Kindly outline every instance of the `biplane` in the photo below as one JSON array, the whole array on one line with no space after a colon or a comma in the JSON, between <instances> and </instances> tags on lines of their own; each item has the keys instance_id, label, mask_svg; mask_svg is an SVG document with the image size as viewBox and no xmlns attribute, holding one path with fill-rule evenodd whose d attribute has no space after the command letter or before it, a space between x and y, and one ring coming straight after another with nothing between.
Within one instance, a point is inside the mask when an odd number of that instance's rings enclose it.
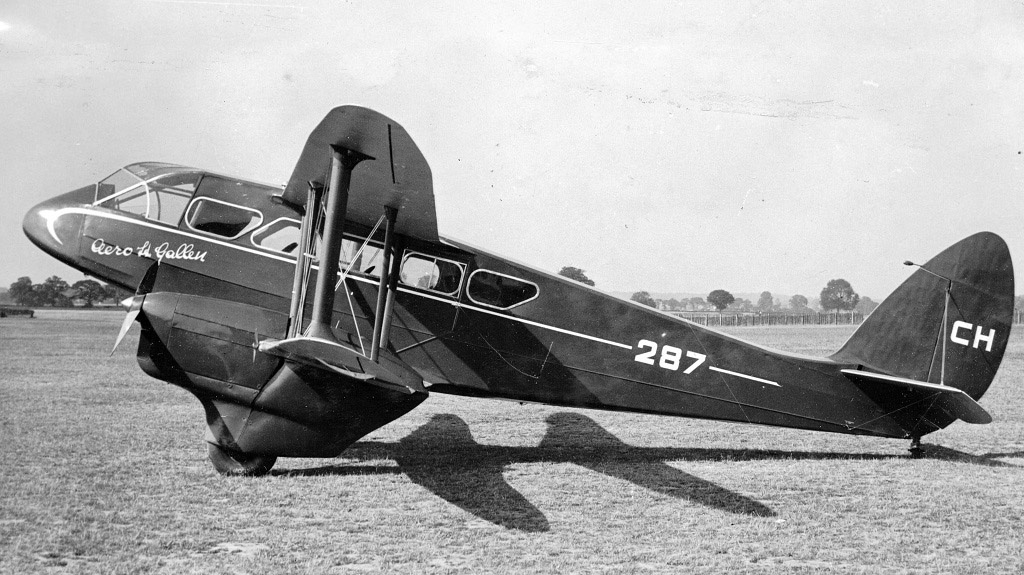
<instances>
[{"instance_id":1,"label":"biplane","mask_svg":"<svg viewBox=\"0 0 1024 575\"><path fill-rule=\"evenodd\" d=\"M85 273L134 292L117 343L135 321L142 325L136 358L145 373L189 390L205 408L209 457L220 473L256 475L268 472L278 457L335 457L356 440L412 410L433 393L720 420L841 433L910 439L912 451L920 453L920 438L955 422L988 423L992 418L978 402L995 376L1010 336L1014 277L1009 249L998 235L978 232L920 265L863 323L840 349L828 357L810 357L768 349L438 234L431 171L412 138L398 123L370 109L346 105L332 110L311 133L286 187L275 187L184 166L152 162L132 164L99 181L39 204L24 217L24 232L42 250Z\"/></svg>"}]
</instances>

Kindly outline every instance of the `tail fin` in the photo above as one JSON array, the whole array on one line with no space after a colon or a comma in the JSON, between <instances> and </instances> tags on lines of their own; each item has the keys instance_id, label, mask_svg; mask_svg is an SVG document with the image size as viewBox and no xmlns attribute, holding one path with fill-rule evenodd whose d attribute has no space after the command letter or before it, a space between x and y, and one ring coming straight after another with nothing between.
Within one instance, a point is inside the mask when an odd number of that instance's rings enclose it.
<instances>
[{"instance_id":1,"label":"tail fin","mask_svg":"<svg viewBox=\"0 0 1024 575\"><path fill-rule=\"evenodd\" d=\"M838 362L859 364L865 368L892 376L930 383L942 383L962 390L976 401L989 387L1001 362L1010 335L1014 295L1014 276L1011 257L1004 241L997 234L982 232L961 240L923 265L877 308L832 358ZM928 412L918 416L927 420Z\"/></svg>"}]
</instances>

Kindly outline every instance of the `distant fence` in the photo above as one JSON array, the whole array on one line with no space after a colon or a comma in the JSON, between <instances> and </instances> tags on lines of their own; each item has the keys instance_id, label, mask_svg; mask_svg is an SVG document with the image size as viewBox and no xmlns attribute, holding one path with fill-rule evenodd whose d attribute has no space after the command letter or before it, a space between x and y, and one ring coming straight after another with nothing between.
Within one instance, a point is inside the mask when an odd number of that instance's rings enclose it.
<instances>
[{"instance_id":1,"label":"distant fence","mask_svg":"<svg viewBox=\"0 0 1024 575\"><path fill-rule=\"evenodd\" d=\"M759 313L669 312L671 314L704 326L760 326L783 325L856 325L863 322L864 317L862 313L853 311L829 312L822 312L806 314ZM1024 310L1014 310L1013 315L1013 325L1024 324Z\"/></svg>"},{"instance_id":2,"label":"distant fence","mask_svg":"<svg viewBox=\"0 0 1024 575\"><path fill-rule=\"evenodd\" d=\"M862 313L854 311L841 311L828 313L822 312L806 314L760 313L749 313L683 312L668 312L674 315L695 323L706 326L761 326L784 325L853 325L860 324L864 317Z\"/></svg>"},{"instance_id":3,"label":"distant fence","mask_svg":"<svg viewBox=\"0 0 1024 575\"><path fill-rule=\"evenodd\" d=\"M29 308L10 306L0 306L0 318L7 317L14 317L18 316L31 318L34 317L34 310Z\"/></svg>"}]
</instances>

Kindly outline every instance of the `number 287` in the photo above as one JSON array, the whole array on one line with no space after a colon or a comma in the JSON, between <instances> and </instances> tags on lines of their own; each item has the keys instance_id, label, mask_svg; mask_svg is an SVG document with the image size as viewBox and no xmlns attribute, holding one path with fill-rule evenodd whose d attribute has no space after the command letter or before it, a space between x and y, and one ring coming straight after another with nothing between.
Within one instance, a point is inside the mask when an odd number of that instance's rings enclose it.
<instances>
[{"instance_id":1,"label":"number 287","mask_svg":"<svg viewBox=\"0 0 1024 575\"><path fill-rule=\"evenodd\" d=\"M691 351L685 351L679 348L667 345L661 346L660 357L658 353L659 344L649 340L640 340L635 347L644 351L635 356L635 361L650 365L657 365L662 368L674 371L679 369L681 360L684 355L694 361L682 372L689 375L706 360L706 355Z\"/></svg>"}]
</instances>

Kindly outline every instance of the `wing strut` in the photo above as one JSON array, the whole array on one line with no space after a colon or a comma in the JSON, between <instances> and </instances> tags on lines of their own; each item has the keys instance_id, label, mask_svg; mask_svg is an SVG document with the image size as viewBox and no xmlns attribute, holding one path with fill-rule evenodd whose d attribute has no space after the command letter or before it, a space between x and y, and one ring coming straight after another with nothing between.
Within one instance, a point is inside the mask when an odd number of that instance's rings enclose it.
<instances>
[{"instance_id":1,"label":"wing strut","mask_svg":"<svg viewBox=\"0 0 1024 575\"><path fill-rule=\"evenodd\" d=\"M388 274L389 278L387 289L387 295L382 320L382 327L379 340L382 345L386 345L389 341L391 323L393 315L393 309L402 261L401 257L394 257L391 262L391 267Z\"/></svg>"},{"instance_id":2,"label":"wing strut","mask_svg":"<svg viewBox=\"0 0 1024 575\"><path fill-rule=\"evenodd\" d=\"M322 197L323 187L311 181L309 185L307 200L301 223L299 243L297 250L296 268L293 283L288 327L286 337L291 338L299 335L302 328L302 318L307 290L309 275L313 257L312 248L315 244L313 240L316 227L315 219L319 211L319 207Z\"/></svg>"},{"instance_id":3,"label":"wing strut","mask_svg":"<svg viewBox=\"0 0 1024 575\"><path fill-rule=\"evenodd\" d=\"M331 341L335 340L330 324L332 318L335 292L335 280L339 271L340 253L343 235L349 188L353 169L360 162L371 157L351 149L332 145L332 156L329 188L327 192L327 205L322 244L322 254L317 254L320 266L315 289L312 316L307 335Z\"/></svg>"},{"instance_id":4,"label":"wing strut","mask_svg":"<svg viewBox=\"0 0 1024 575\"><path fill-rule=\"evenodd\" d=\"M395 225L397 217L397 209L390 206L385 206L385 238L383 252L383 260L380 272L380 279L374 317L374 327L371 345L370 360L374 362L378 361L382 343L382 335L384 330L385 316L390 317L391 307L386 304L394 302L390 280L392 275L397 275L391 264Z\"/></svg>"},{"instance_id":5,"label":"wing strut","mask_svg":"<svg viewBox=\"0 0 1024 575\"><path fill-rule=\"evenodd\" d=\"M375 156L359 150L374 151L381 140L374 137L374 128L386 126L391 132L391 124L378 122L378 116L368 111L342 109L339 114L351 113L356 121L331 143L312 137L323 131L319 127L308 141L301 164L303 174L316 174L316 148L325 143L331 148L328 184L326 189L307 179L308 189L293 286L288 328L284 339L265 339L258 344L259 351L319 369L328 369L349 379L404 393L427 393L421 375L385 347L387 342L401 262L397 256L396 234L408 234L400 226L412 221L421 223L420 236L432 237L432 219L403 218L403 224L398 224L398 211L407 205L402 200L416 194L416 190L401 188L393 175L382 185L374 164L356 174L356 190L350 206L349 190L353 183L353 170L364 160L374 160ZM360 351L340 342L331 326L337 289L342 287L354 261L341 275L340 257L346 220L361 222L366 221L367 207L379 201L384 207L384 214L377 223L386 222L382 267L374 316L374 328L369 354L364 350L355 309L351 309ZM314 258L319 265L309 326L302 330L306 294ZM424 160L412 167L422 168L411 182L426 189L420 204L429 199L429 173ZM377 230L376 225L360 249L360 253ZM319 246L314 242L317 231L322 230ZM406 145L406 152L418 151ZM378 149L374 155L384 157Z\"/></svg>"}]
</instances>

